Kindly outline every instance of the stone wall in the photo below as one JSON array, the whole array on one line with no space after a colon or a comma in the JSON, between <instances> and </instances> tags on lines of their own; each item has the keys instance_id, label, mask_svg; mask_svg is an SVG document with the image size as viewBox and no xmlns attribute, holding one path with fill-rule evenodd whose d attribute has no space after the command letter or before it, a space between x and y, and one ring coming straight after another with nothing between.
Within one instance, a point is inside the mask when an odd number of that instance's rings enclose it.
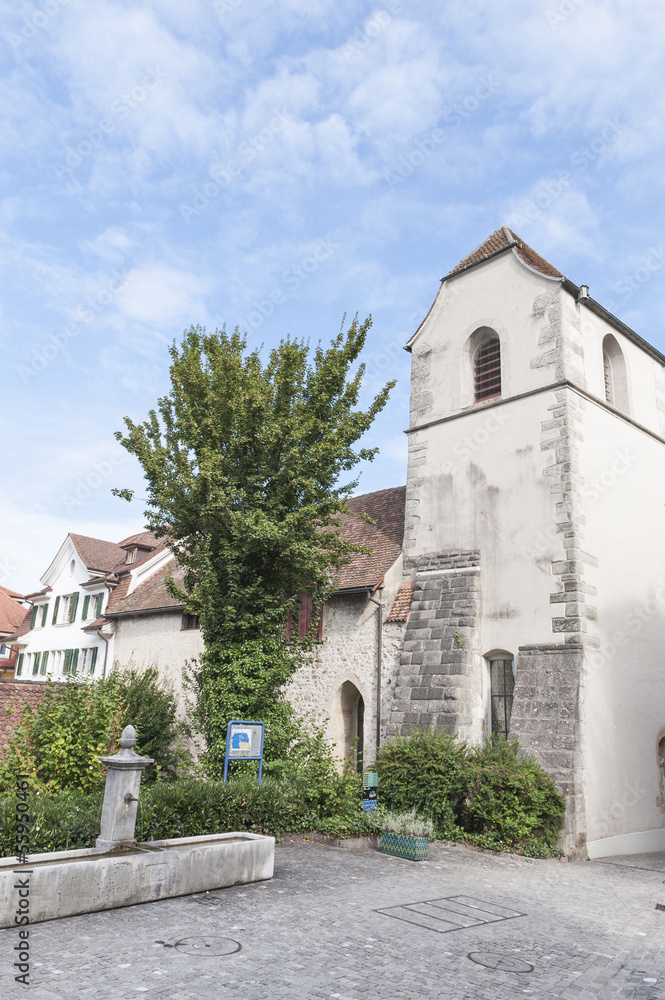
<instances>
[{"instance_id":1,"label":"stone wall","mask_svg":"<svg viewBox=\"0 0 665 1000\"><path fill-rule=\"evenodd\" d=\"M45 682L32 682L8 680L0 680L0 756L5 756L8 743L19 721L23 706L28 703L34 710L42 699L46 686Z\"/></svg>"},{"instance_id":2,"label":"stone wall","mask_svg":"<svg viewBox=\"0 0 665 1000\"><path fill-rule=\"evenodd\" d=\"M479 626L481 604L479 554L476 550L467 552L429 553L407 563L407 568L415 574L415 586L410 617L407 625L387 735L405 735L410 729L427 727L444 728L449 727L463 738L477 742L483 734L482 671Z\"/></svg>"},{"instance_id":3,"label":"stone wall","mask_svg":"<svg viewBox=\"0 0 665 1000\"><path fill-rule=\"evenodd\" d=\"M521 647L515 662L515 686L509 738L519 740L523 748L534 755L554 779L566 800L565 849L568 856L585 856L586 822L584 787L583 723L581 698L585 658L584 645L568 643L557 645L537 645Z\"/></svg>"}]
</instances>

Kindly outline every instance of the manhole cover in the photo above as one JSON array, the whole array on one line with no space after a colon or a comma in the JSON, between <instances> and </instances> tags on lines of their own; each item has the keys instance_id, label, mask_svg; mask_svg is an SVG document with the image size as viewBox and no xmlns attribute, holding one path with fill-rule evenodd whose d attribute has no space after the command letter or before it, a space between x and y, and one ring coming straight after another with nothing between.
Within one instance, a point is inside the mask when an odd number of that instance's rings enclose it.
<instances>
[{"instance_id":1,"label":"manhole cover","mask_svg":"<svg viewBox=\"0 0 665 1000\"><path fill-rule=\"evenodd\" d=\"M241 944L232 939L221 937L191 937L182 939L176 942L175 949L185 954L203 957L216 957L233 954L241 950Z\"/></svg>"},{"instance_id":2,"label":"manhole cover","mask_svg":"<svg viewBox=\"0 0 665 1000\"><path fill-rule=\"evenodd\" d=\"M469 959L478 964L491 969L509 972L528 973L533 972L533 966L517 958L496 953L486 952L475 952L468 955Z\"/></svg>"}]
</instances>

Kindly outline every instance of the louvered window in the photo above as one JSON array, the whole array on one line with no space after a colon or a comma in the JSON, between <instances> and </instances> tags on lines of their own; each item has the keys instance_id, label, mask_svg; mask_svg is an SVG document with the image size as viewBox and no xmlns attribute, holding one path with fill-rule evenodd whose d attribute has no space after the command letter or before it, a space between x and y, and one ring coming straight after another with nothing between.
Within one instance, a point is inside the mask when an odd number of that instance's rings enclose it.
<instances>
[{"instance_id":1,"label":"louvered window","mask_svg":"<svg viewBox=\"0 0 665 1000\"><path fill-rule=\"evenodd\" d=\"M603 354L604 370L604 378L605 398L608 403L613 405L614 401L613 399L612 382L611 363L608 355L605 351Z\"/></svg>"},{"instance_id":2,"label":"louvered window","mask_svg":"<svg viewBox=\"0 0 665 1000\"><path fill-rule=\"evenodd\" d=\"M492 337L485 340L476 352L474 364L474 379L475 401L477 402L501 395L501 370L500 343L498 337Z\"/></svg>"}]
</instances>

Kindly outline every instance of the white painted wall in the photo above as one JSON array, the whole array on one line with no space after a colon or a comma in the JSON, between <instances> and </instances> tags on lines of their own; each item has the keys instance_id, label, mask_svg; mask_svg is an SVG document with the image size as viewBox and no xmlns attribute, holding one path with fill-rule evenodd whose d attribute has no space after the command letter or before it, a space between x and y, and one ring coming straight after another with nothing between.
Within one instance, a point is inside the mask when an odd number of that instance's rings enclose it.
<instances>
[{"instance_id":1,"label":"white painted wall","mask_svg":"<svg viewBox=\"0 0 665 1000\"><path fill-rule=\"evenodd\" d=\"M665 812L656 804L660 794L656 749L658 735L665 729L665 445L602 407L591 404L586 409L581 471L585 479L584 506L587 545L600 561L595 575L600 651L588 651L588 673L584 704L586 728L586 791L589 840L596 841L665 828ZM632 398L648 395L637 383L632 383Z\"/></svg>"},{"instance_id":2,"label":"white painted wall","mask_svg":"<svg viewBox=\"0 0 665 1000\"><path fill-rule=\"evenodd\" d=\"M161 677L171 684L177 696L180 716L184 714L186 694L183 684L183 675L186 663L200 656L204 649L201 629L181 629L182 611L173 611L122 617L117 620L114 651L114 660L120 670L134 667L141 669L155 665L159 670Z\"/></svg>"}]
</instances>

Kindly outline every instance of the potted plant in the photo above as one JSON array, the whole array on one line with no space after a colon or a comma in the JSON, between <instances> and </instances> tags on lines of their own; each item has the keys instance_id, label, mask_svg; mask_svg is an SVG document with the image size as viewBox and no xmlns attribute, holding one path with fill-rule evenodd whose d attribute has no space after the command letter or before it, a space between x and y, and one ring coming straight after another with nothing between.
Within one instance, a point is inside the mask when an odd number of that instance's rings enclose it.
<instances>
[{"instance_id":1,"label":"potted plant","mask_svg":"<svg viewBox=\"0 0 665 1000\"><path fill-rule=\"evenodd\" d=\"M420 818L415 811L397 813L382 811L376 814L375 824L381 829L381 852L414 861L427 859L429 839L433 836L434 829L432 820Z\"/></svg>"}]
</instances>

